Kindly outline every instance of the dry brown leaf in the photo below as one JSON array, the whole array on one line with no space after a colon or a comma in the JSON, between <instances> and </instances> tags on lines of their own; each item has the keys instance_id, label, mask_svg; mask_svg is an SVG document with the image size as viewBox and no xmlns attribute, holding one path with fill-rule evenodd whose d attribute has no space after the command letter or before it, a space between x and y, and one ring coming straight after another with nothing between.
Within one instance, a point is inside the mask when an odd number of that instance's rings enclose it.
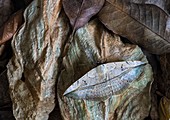
<instances>
[{"instance_id":1,"label":"dry brown leaf","mask_svg":"<svg viewBox=\"0 0 170 120\"><path fill-rule=\"evenodd\" d=\"M102 7L105 1L106 0L63 0L63 4L64 10L70 20L70 22L74 30L73 31L78 29L79 28L83 26L89 21L91 17L98 13Z\"/></svg>"},{"instance_id":2,"label":"dry brown leaf","mask_svg":"<svg viewBox=\"0 0 170 120\"><path fill-rule=\"evenodd\" d=\"M162 97L159 105L159 112L160 120L169 120L170 118L170 99L166 98L167 97Z\"/></svg>"},{"instance_id":3,"label":"dry brown leaf","mask_svg":"<svg viewBox=\"0 0 170 120\"><path fill-rule=\"evenodd\" d=\"M60 57L64 46L63 46L68 36L67 36L70 28L68 23L69 22L66 16L62 10L61 12L62 5L61 0L34 0L27 8L24 12L25 21L23 25L15 35L11 43L13 51L13 57L9 62L7 67L8 69L8 73L10 93L13 104L13 112L16 119L24 120L28 119L33 120L47 120L51 111L54 109L55 103L55 86L57 78L59 72L60 62L61 58Z\"/></svg>"},{"instance_id":4,"label":"dry brown leaf","mask_svg":"<svg viewBox=\"0 0 170 120\"><path fill-rule=\"evenodd\" d=\"M157 54L169 53L170 51L170 19L169 15L164 8L160 6L159 8L158 3L152 2L148 2L148 5L145 0L138 2L140 1L128 0L107 0L106 4L105 5L99 14L99 18L106 27L115 33L127 38L132 42L141 46L150 52Z\"/></svg>"},{"instance_id":5,"label":"dry brown leaf","mask_svg":"<svg viewBox=\"0 0 170 120\"><path fill-rule=\"evenodd\" d=\"M22 25L23 21L23 17L22 13L23 15L23 10L21 10L17 12L9 18L9 19L0 29L0 45L11 39L21 25Z\"/></svg>"}]
</instances>

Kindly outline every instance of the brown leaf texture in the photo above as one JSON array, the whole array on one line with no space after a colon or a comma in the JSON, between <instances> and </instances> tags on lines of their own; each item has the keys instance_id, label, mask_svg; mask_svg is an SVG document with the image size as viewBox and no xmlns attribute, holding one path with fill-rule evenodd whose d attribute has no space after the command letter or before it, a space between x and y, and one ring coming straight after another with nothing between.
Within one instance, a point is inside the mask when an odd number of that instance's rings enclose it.
<instances>
[{"instance_id":1,"label":"brown leaf texture","mask_svg":"<svg viewBox=\"0 0 170 120\"><path fill-rule=\"evenodd\" d=\"M0 45L11 39L18 29L22 24L23 22L22 17L23 17L22 15L23 11L21 10L17 12L12 16L11 16L7 22L0 28Z\"/></svg>"},{"instance_id":2,"label":"brown leaf texture","mask_svg":"<svg viewBox=\"0 0 170 120\"><path fill-rule=\"evenodd\" d=\"M167 97L162 97L160 101L159 108L159 110L160 120L169 120L170 118L170 99L166 98Z\"/></svg>"},{"instance_id":3,"label":"brown leaf texture","mask_svg":"<svg viewBox=\"0 0 170 120\"><path fill-rule=\"evenodd\" d=\"M55 103L55 85L56 83L60 65L60 57L64 46L63 46L68 36L69 28L69 22L66 16L62 10L61 12L62 4L61 0L34 0L26 9L24 12L24 17L25 21L22 27L16 33L11 43L13 51L13 56L7 65L8 71L9 86L11 98L13 103L13 113L16 119L23 120L28 120L26 119L35 120L48 120L50 112L54 109Z\"/></svg>"},{"instance_id":4,"label":"brown leaf texture","mask_svg":"<svg viewBox=\"0 0 170 120\"><path fill-rule=\"evenodd\" d=\"M148 5L154 5L160 8L161 9L162 9L168 12L169 8L169 5L170 1L168 0L130 0L131 3L139 4Z\"/></svg>"},{"instance_id":5,"label":"brown leaf texture","mask_svg":"<svg viewBox=\"0 0 170 120\"><path fill-rule=\"evenodd\" d=\"M102 7L105 1L106 0L63 0L63 4L64 10L70 20L71 26L72 24L73 29L75 29L75 30L83 26L89 21L91 17L98 13Z\"/></svg>"},{"instance_id":6,"label":"brown leaf texture","mask_svg":"<svg viewBox=\"0 0 170 120\"><path fill-rule=\"evenodd\" d=\"M150 52L156 54L161 54L170 52L170 18L168 13L164 9L163 5L158 5L158 3L154 2L148 2L148 4L144 3L147 1L140 2L138 1L134 2L134 0L124 0L120 1L112 0L107 0L106 4L100 12L99 14L99 18L106 27L115 33L127 38L132 42L141 46Z\"/></svg>"}]
</instances>

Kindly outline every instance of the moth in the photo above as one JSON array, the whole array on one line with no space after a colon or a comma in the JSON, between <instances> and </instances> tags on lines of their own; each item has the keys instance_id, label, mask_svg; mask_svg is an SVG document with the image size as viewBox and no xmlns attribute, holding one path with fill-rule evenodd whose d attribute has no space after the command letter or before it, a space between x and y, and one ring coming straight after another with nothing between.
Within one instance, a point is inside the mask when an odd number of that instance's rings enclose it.
<instances>
[{"instance_id":1,"label":"moth","mask_svg":"<svg viewBox=\"0 0 170 120\"><path fill-rule=\"evenodd\" d=\"M147 64L146 62L138 61L124 61L122 62L113 62L100 65L94 68L88 72L75 82L67 89L66 90L63 95L67 97L71 97L77 99L96 100L104 100L108 98L113 95L118 95L124 92L133 81L137 80L143 71L143 67Z\"/></svg>"}]
</instances>

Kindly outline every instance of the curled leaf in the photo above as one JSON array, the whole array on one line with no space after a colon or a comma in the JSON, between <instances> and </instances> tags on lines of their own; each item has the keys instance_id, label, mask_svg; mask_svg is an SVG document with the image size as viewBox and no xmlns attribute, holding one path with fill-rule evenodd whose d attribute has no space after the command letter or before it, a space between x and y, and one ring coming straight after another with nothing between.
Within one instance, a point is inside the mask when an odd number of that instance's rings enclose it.
<instances>
[{"instance_id":1,"label":"curled leaf","mask_svg":"<svg viewBox=\"0 0 170 120\"><path fill-rule=\"evenodd\" d=\"M124 62L115 62L104 64L101 65L91 70L78 80L74 83L65 91L64 95L68 96L66 97L71 97L81 99L85 99L98 100L105 99L112 95L116 95L119 94L125 90L130 84L133 81L139 77L143 70L141 66L145 64L145 62L137 61L128 61Z\"/></svg>"},{"instance_id":2,"label":"curled leaf","mask_svg":"<svg viewBox=\"0 0 170 120\"><path fill-rule=\"evenodd\" d=\"M12 16L11 16L7 22L0 28L0 45L11 39L15 33L22 24L23 20L22 19L23 16L22 15L23 11L21 10L17 12Z\"/></svg>"},{"instance_id":3,"label":"curled leaf","mask_svg":"<svg viewBox=\"0 0 170 120\"><path fill-rule=\"evenodd\" d=\"M63 0L63 5L65 12L67 15L73 28L76 29L77 29L83 26L89 21L91 17L98 13L102 7L105 1L106 0Z\"/></svg>"},{"instance_id":4,"label":"curled leaf","mask_svg":"<svg viewBox=\"0 0 170 120\"><path fill-rule=\"evenodd\" d=\"M165 9L164 11L164 7L160 7L163 5L158 6L158 2L151 2L147 4L145 2L147 1L143 0L142 1L126 0L118 1L112 0L106 0L108 1L100 12L99 14L99 18L106 27L115 33L127 38L132 42L139 45L143 47L150 52L154 53L155 54L161 54L170 52L170 18L168 12L167 13Z\"/></svg>"}]
</instances>

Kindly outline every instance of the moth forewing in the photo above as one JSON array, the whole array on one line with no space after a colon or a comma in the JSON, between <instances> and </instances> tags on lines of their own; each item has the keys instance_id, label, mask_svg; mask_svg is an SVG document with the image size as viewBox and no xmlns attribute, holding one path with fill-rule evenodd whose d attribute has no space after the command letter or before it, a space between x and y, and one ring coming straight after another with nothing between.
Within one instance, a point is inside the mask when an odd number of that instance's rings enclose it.
<instances>
[{"instance_id":1,"label":"moth forewing","mask_svg":"<svg viewBox=\"0 0 170 120\"><path fill-rule=\"evenodd\" d=\"M146 62L136 61L124 61L122 62L113 62L100 65L94 68L88 72L75 82L65 91L63 95L64 95L67 97L71 97L77 99L81 99L100 100L106 98L112 95L116 95L119 94L127 88L130 84L130 83L138 78L142 72L142 66L146 64Z\"/></svg>"}]
</instances>

